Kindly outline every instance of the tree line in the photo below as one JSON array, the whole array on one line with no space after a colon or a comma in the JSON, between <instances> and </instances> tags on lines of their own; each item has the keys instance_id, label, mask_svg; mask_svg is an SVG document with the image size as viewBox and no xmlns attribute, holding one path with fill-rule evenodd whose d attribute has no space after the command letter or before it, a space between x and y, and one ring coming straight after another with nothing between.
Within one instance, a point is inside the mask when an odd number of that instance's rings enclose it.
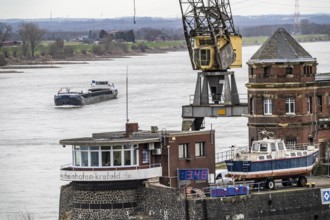
<instances>
[{"instance_id":1,"label":"tree line","mask_svg":"<svg viewBox=\"0 0 330 220\"><path fill-rule=\"evenodd\" d=\"M83 37L80 41L81 45L78 52L84 55L91 54L96 55L119 54L125 54L131 51L140 52L144 52L148 50L148 45L144 42L184 41L184 36L182 28L163 29L147 28L140 28L136 30L120 31L94 30L75 32L61 32L63 31L51 32L41 28L35 23L21 23L15 30L9 25L4 23L0 23L0 65L4 65L5 61L9 56L16 57L20 59L33 59L37 56L51 56L54 58L63 58L73 56L76 51L76 47L67 44L66 42ZM269 36L279 27L285 28L289 33L293 33L293 24L283 24L279 25L261 25L253 27L246 27L239 30L243 37ZM301 22L301 34L326 34L330 37L330 24L316 24L303 19ZM5 47L9 40L18 43L12 48ZM44 40L48 41L47 46L41 45ZM86 44L90 45L89 47L83 46Z\"/></svg>"},{"instance_id":2,"label":"tree line","mask_svg":"<svg viewBox=\"0 0 330 220\"><path fill-rule=\"evenodd\" d=\"M127 54L131 51L140 52L146 52L149 48L145 42L154 41L160 41L183 40L184 38L181 30L161 30L149 28L142 28L136 31L131 30L125 31L109 31L103 30L97 31L91 30L87 32L48 32L44 29L40 28L37 24L31 23L21 23L19 26L17 31L13 31L10 25L0 23L0 65L5 65L5 58L14 57L20 59L34 59L40 56L51 56L51 58L64 58L74 56L77 46L79 49L79 53L85 55ZM69 45L68 41L79 41L80 46L74 45ZM48 41L46 46L42 41ZM15 41L17 44L13 45L11 44Z\"/></svg>"}]
</instances>

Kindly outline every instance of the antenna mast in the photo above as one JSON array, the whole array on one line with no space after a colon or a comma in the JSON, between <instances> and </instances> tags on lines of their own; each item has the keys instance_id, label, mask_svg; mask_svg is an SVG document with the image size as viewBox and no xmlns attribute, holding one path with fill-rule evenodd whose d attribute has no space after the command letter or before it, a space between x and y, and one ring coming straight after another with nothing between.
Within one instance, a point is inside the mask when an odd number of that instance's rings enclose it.
<instances>
[{"instance_id":1,"label":"antenna mast","mask_svg":"<svg viewBox=\"0 0 330 220\"><path fill-rule=\"evenodd\" d=\"M294 23L293 34L301 34L301 29L300 16L299 1L300 0L295 0L295 8L294 19Z\"/></svg>"},{"instance_id":2,"label":"antenna mast","mask_svg":"<svg viewBox=\"0 0 330 220\"><path fill-rule=\"evenodd\" d=\"M127 65L126 78L126 122L128 123L129 122L128 113L128 67Z\"/></svg>"}]
</instances>

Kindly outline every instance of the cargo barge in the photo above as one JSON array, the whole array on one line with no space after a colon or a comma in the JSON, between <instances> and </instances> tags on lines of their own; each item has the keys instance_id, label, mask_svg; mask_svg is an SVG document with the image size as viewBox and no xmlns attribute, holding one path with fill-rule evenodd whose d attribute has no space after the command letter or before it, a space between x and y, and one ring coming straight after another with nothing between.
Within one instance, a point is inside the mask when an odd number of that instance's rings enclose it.
<instances>
[{"instance_id":1,"label":"cargo barge","mask_svg":"<svg viewBox=\"0 0 330 220\"><path fill-rule=\"evenodd\" d=\"M92 80L91 87L86 91L87 90L83 90L68 88L61 88L58 92L54 97L55 106L80 106L97 103L100 102L117 98L118 92L113 83L109 85L108 81L96 81Z\"/></svg>"}]
</instances>

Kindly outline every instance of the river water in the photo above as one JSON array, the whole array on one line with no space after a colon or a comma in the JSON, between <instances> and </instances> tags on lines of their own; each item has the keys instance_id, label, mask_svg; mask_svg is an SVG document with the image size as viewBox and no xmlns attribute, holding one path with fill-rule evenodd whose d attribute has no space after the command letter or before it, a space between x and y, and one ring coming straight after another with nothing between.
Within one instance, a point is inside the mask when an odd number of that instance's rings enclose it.
<instances>
[{"instance_id":1,"label":"river water","mask_svg":"<svg viewBox=\"0 0 330 220\"><path fill-rule=\"evenodd\" d=\"M95 132L100 132L124 130L126 119L126 92L125 84L127 71L129 76L129 101L128 108L129 122L138 122L140 129L148 129L152 126L156 126L160 129L175 130L181 130L181 106L188 104L195 87L196 72L192 70L187 52L172 52L168 53L114 59L106 61L94 61L87 64L54 65L61 68L37 69L23 69L24 73L0 74L0 176L0 219L20 219L25 216L29 215L36 219L58 219L58 209L60 186L68 183L59 180L59 172L60 166L71 162L71 147L64 148L58 144L60 139L72 138L88 136ZM108 80L114 83L119 91L118 99L79 108L54 108L53 97L60 87L68 87L87 88L92 80ZM206 119L206 129L216 129L216 141L217 151L221 151L232 145L246 145L248 141L247 125L247 119L242 117L228 118ZM319 42L317 43L302 43L303 47L319 60L318 72L330 72L330 42ZM246 94L247 70L246 62L260 46L243 47L243 54L244 68L235 70L239 93Z\"/></svg>"}]
</instances>

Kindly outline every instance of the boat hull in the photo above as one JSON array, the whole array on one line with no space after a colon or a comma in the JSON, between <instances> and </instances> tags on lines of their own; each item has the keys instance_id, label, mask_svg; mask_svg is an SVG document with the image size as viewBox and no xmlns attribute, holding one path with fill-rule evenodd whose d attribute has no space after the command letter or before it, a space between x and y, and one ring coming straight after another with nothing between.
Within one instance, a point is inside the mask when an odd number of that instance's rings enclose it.
<instances>
[{"instance_id":1,"label":"boat hull","mask_svg":"<svg viewBox=\"0 0 330 220\"><path fill-rule=\"evenodd\" d=\"M291 177L297 177L303 175L309 175L311 172L316 161L318 150L312 153L302 157L286 158L258 161L229 160L226 160L226 163L229 175L235 179L247 179L245 180L254 179L252 180L269 178L276 179L283 179Z\"/></svg>"},{"instance_id":2,"label":"boat hull","mask_svg":"<svg viewBox=\"0 0 330 220\"><path fill-rule=\"evenodd\" d=\"M55 95L54 99L55 105L56 106L63 106L68 105L79 106L92 104L109 100L117 98L117 93L111 93L102 91L99 91L95 92L78 95L73 95L67 94Z\"/></svg>"}]
</instances>

